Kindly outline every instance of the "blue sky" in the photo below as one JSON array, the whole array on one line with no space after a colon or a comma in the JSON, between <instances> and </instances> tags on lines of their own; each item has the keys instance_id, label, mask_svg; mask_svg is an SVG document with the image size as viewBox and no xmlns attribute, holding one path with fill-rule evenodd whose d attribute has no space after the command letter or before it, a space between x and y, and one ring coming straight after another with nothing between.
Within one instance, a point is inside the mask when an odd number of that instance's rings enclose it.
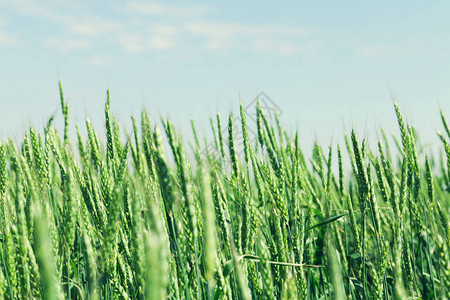
<instances>
[{"instance_id":1,"label":"blue sky","mask_svg":"<svg viewBox=\"0 0 450 300\"><path fill-rule=\"evenodd\" d=\"M106 88L111 87L113 112L125 126L129 126L131 114L138 115L144 106L156 119L160 115L169 117L184 131L188 131L189 117L193 117L200 126L207 126L209 117L218 112L225 115L230 111L238 112L238 102L248 103L262 90L282 109L282 122L291 130L298 129L305 145L309 146L316 137L324 143L339 141L343 132L353 126L375 146L375 129L380 126L397 132L392 99L398 101L406 115L419 130L425 142L437 142L434 132L440 130L439 107L450 117L450 4L446 1L379 1L371 3L358 1L298 1L294 2L230 1L218 3L210 1L167 1L163 2L109 1L0 1L0 134L21 136L29 125L42 126L53 112L57 111L57 122L61 122L57 84L58 76L62 79L65 93L71 106L72 121L82 123L87 116L98 126L102 126Z\"/></svg>"}]
</instances>

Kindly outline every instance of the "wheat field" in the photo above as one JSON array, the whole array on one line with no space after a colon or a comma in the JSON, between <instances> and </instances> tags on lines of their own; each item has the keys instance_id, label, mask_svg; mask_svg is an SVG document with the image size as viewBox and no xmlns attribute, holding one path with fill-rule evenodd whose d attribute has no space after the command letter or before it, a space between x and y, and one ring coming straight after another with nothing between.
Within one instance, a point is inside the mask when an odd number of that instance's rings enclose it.
<instances>
[{"instance_id":1,"label":"wheat field","mask_svg":"<svg viewBox=\"0 0 450 300\"><path fill-rule=\"evenodd\" d=\"M192 121L193 140L186 142L170 120L152 120L145 110L138 119L132 118L133 132L125 133L111 114L108 90L105 108L105 136L101 138L88 119L84 126L72 127L69 121L69 107L60 84L62 114L65 120L63 133L56 131L52 117L43 129L29 128L20 144L3 138L0 148L0 195L1 199L0 240L0 296L6 299L442 299L450 297L449 209L450 205L450 129L442 112L441 144L433 145L441 155L437 157L429 155L418 142L415 128L406 122L398 106L394 104L399 126L399 139L381 132L377 149L370 149L354 130L349 132L344 145L314 146L312 158L304 157L297 134L288 135L278 118L272 123L260 107L256 108L257 139L250 141L242 104L238 123L231 113L225 121L218 115L211 119L211 138L216 151L203 151L206 144L198 134ZM237 152L236 131L242 132L244 153Z\"/></svg>"}]
</instances>

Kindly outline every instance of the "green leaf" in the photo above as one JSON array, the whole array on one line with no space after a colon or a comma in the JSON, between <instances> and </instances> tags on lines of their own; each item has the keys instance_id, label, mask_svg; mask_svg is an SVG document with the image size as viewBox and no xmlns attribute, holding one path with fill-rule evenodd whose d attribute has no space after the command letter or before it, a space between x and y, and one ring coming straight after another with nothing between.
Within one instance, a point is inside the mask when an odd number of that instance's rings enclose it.
<instances>
[{"instance_id":1,"label":"green leaf","mask_svg":"<svg viewBox=\"0 0 450 300\"><path fill-rule=\"evenodd\" d=\"M344 214L340 214L333 216L332 216L308 228L307 231L309 231L315 228L319 227L324 226L335 221L348 214L349 213L342 213Z\"/></svg>"}]
</instances>

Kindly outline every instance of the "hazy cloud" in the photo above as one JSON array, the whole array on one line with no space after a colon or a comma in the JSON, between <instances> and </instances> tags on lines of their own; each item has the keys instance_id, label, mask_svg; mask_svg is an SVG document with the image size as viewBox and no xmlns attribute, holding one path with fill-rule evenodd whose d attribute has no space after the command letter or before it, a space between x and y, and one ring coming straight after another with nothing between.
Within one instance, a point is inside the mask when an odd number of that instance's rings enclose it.
<instances>
[{"instance_id":1,"label":"hazy cloud","mask_svg":"<svg viewBox=\"0 0 450 300\"><path fill-rule=\"evenodd\" d=\"M190 33L212 37L227 37L239 35L272 35L295 36L301 36L305 37L311 33L311 31L302 27L287 27L281 26L259 25L254 25L235 23L204 22L192 22L186 24L186 28Z\"/></svg>"},{"instance_id":2,"label":"hazy cloud","mask_svg":"<svg viewBox=\"0 0 450 300\"><path fill-rule=\"evenodd\" d=\"M157 51L175 49L180 45L186 45L191 47L214 52L224 52L243 51L259 53L272 53L280 55L296 55L300 53L312 52L321 46L313 37L313 32L307 28L299 26L273 26L269 24L253 24L230 22L220 22L212 21L211 12L215 11L210 6L168 4L161 2L145 2L133 1L116 8L114 18L89 8L89 6L81 6L74 10L70 10L70 2L60 2L56 5L32 0L24 0L10 1L0 0L0 6L6 7L19 15L36 17L48 22L56 23L61 26L55 30L40 33L42 42L41 46L47 48L55 48L61 51L73 51L84 50L106 46L112 51L121 50L132 53L144 53L150 51ZM0 33L0 44L5 45L12 43L13 39L8 35ZM193 18L201 21L192 22Z\"/></svg>"},{"instance_id":3,"label":"hazy cloud","mask_svg":"<svg viewBox=\"0 0 450 300\"><path fill-rule=\"evenodd\" d=\"M129 12L138 14L143 15L160 16L167 17L178 17L189 18L203 16L211 11L211 7L201 6L184 6L172 5L155 2L128 2L125 9Z\"/></svg>"},{"instance_id":4,"label":"hazy cloud","mask_svg":"<svg viewBox=\"0 0 450 300\"><path fill-rule=\"evenodd\" d=\"M49 38L44 41L44 46L47 48L53 48L63 52L67 51L84 50L90 48L92 44L89 41L81 39L75 39L63 37L64 38Z\"/></svg>"},{"instance_id":5,"label":"hazy cloud","mask_svg":"<svg viewBox=\"0 0 450 300\"><path fill-rule=\"evenodd\" d=\"M357 55L369 57L380 56L396 56L403 55L406 53L410 52L408 48L409 47L402 46L386 43L372 43L374 44L365 45L361 45L356 48Z\"/></svg>"},{"instance_id":6,"label":"hazy cloud","mask_svg":"<svg viewBox=\"0 0 450 300\"><path fill-rule=\"evenodd\" d=\"M18 15L23 16L30 16L37 17L48 20L62 23L66 21L71 19L71 15L63 14L59 9L64 6L64 2L54 2L31 0L16 0L12 1L4 0L0 0L0 7L3 7L13 11Z\"/></svg>"},{"instance_id":7,"label":"hazy cloud","mask_svg":"<svg viewBox=\"0 0 450 300\"><path fill-rule=\"evenodd\" d=\"M73 22L68 25L67 28L69 32L74 33L80 35L95 37L101 35L119 31L122 27L121 23L112 20L96 17L98 16L94 16L90 18L85 18L84 20L78 21Z\"/></svg>"},{"instance_id":8,"label":"hazy cloud","mask_svg":"<svg viewBox=\"0 0 450 300\"><path fill-rule=\"evenodd\" d=\"M261 52L272 52L284 55L292 55L297 53L310 38L311 33L308 29L301 27L288 27L264 25L254 25L234 23L198 22L192 22L185 25L185 30L192 35L203 37L206 40L204 44L208 50L231 50L236 49L241 50Z\"/></svg>"},{"instance_id":9,"label":"hazy cloud","mask_svg":"<svg viewBox=\"0 0 450 300\"><path fill-rule=\"evenodd\" d=\"M11 46L15 44L16 38L12 35L8 33L0 31L0 46Z\"/></svg>"},{"instance_id":10,"label":"hazy cloud","mask_svg":"<svg viewBox=\"0 0 450 300\"><path fill-rule=\"evenodd\" d=\"M139 33L126 33L118 36L118 42L121 47L126 51L134 53L140 53L151 50L165 50L173 48L175 46L175 42L170 36L158 34L160 35L147 36L143 34Z\"/></svg>"}]
</instances>

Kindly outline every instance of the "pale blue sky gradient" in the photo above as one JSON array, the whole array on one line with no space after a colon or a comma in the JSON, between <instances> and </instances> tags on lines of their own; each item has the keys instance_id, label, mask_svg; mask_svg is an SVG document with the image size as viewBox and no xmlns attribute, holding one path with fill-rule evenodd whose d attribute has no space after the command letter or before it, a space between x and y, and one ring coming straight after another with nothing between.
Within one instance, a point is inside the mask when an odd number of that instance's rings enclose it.
<instances>
[{"instance_id":1,"label":"pale blue sky gradient","mask_svg":"<svg viewBox=\"0 0 450 300\"><path fill-rule=\"evenodd\" d=\"M401 106L405 114L416 126L425 142L437 142L434 132L442 128L439 118L439 107L450 117L450 1L377 1L372 3L357 1L297 1L293 2L231 1L219 3L208 1L131 2L125 1L0 1L0 135L22 136L28 125L43 126L50 115L57 110L56 122L61 122L57 84L58 76L62 79L65 93L70 104L72 121L82 123L87 115L98 126L102 126L106 88L111 87L113 111L124 125L130 126L130 114L138 115L144 106L155 116L168 116L187 133L190 116L201 126L207 126L209 117L219 112L224 115L231 111L238 112L238 102L248 103L262 90L283 109L282 123L292 130L298 129L305 145L309 146L317 136L321 142L341 141L342 133L353 126L375 144L375 128L382 125L389 131L397 131L392 103L392 94ZM206 134L209 128L199 130Z\"/></svg>"}]
</instances>

